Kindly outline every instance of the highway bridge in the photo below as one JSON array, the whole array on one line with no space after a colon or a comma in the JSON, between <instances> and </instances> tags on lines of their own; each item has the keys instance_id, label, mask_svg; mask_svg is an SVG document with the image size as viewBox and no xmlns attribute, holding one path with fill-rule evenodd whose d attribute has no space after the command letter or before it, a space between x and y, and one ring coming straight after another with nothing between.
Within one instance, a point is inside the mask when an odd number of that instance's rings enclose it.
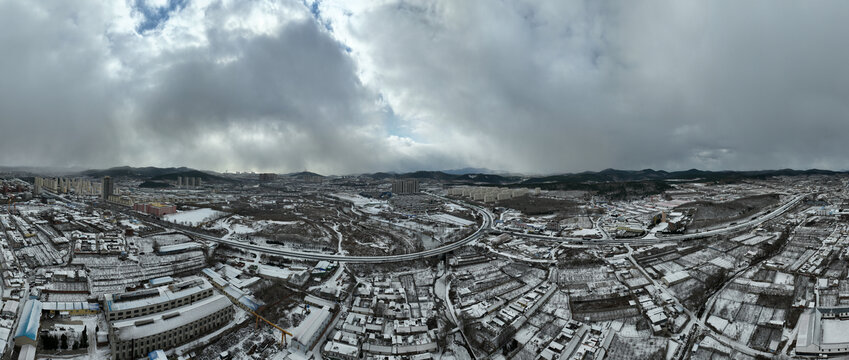
<instances>
[{"instance_id":1,"label":"highway bridge","mask_svg":"<svg viewBox=\"0 0 849 360\"><path fill-rule=\"evenodd\" d=\"M457 249L479 238L491 229L493 221L491 214L483 208L470 205L464 205L475 209L483 218L481 225L474 233L462 239L436 248L408 254L373 256L353 256L288 250L275 247L264 246L226 239L192 231L182 230L183 232L204 240L214 242L236 248L292 258L312 260L322 260L352 263L376 263L399 262L416 260L441 255Z\"/></svg>"},{"instance_id":2,"label":"highway bridge","mask_svg":"<svg viewBox=\"0 0 849 360\"><path fill-rule=\"evenodd\" d=\"M516 236L542 240L580 244L607 245L648 245L669 242L678 242L695 239L727 234L743 229L755 227L780 215L783 214L795 206L805 198L806 194L797 196L765 215L753 218L747 221L707 231L687 234L673 235L651 239L643 238L621 239L588 239L577 237L559 237L500 230L504 233L506 233Z\"/></svg>"},{"instance_id":3,"label":"highway bridge","mask_svg":"<svg viewBox=\"0 0 849 360\"><path fill-rule=\"evenodd\" d=\"M384 263L416 260L441 255L458 249L488 233L493 227L493 215L485 208L474 205L463 203L464 206L469 207L477 211L483 219L479 228L472 234L462 239L436 248L408 254L373 256L354 256L290 250L274 247L253 244L218 237L185 229L178 230L204 240L240 249L291 258L311 260L323 260L350 263ZM583 245L648 245L667 242L677 242L725 234L746 228L755 227L784 213L798 204L807 195L803 194L795 197L791 200L765 215L753 218L747 221L708 231L695 233L669 236L653 239L638 238L632 239L588 239L573 237L557 237L506 231L502 232L521 237L550 241ZM440 196L433 195L447 201L453 201ZM67 201L65 198L57 197L62 200Z\"/></svg>"}]
</instances>

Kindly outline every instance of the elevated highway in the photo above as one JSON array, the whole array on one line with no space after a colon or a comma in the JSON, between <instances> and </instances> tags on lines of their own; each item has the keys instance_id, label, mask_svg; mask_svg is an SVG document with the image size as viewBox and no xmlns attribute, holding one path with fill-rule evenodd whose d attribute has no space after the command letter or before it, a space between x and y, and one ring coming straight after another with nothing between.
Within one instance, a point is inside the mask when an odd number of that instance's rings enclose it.
<instances>
[{"instance_id":1,"label":"elevated highway","mask_svg":"<svg viewBox=\"0 0 849 360\"><path fill-rule=\"evenodd\" d=\"M685 234L665 236L654 239L639 238L625 239L587 239L576 237L558 237L510 231L500 230L501 232L510 234L515 236L542 240L581 244L614 245L648 245L669 242L678 242L719 235L723 235L747 228L752 228L783 214L797 205L806 195L797 195L797 196L765 215L753 218L747 221L708 231Z\"/></svg>"},{"instance_id":2,"label":"elevated highway","mask_svg":"<svg viewBox=\"0 0 849 360\"><path fill-rule=\"evenodd\" d=\"M335 261L349 263L377 263L400 262L416 260L441 255L455 250L479 238L491 229L493 221L491 214L483 208L470 205L464 205L475 209L483 218L482 224L475 232L460 240L435 248L418 252L406 254L377 256L353 256L289 250L273 247L258 245L221 238L201 233L185 230L181 231L201 239L240 249L261 252L267 254L299 259Z\"/></svg>"},{"instance_id":3,"label":"elevated highway","mask_svg":"<svg viewBox=\"0 0 849 360\"><path fill-rule=\"evenodd\" d=\"M471 208L478 212L482 218L482 223L474 233L460 240L435 248L413 253L393 255L373 256L354 256L290 250L274 247L252 244L218 237L185 229L178 230L204 240L235 248L291 258L311 260L323 260L350 263L383 263L411 261L441 255L458 249L479 238L493 229L493 216L486 208L464 203L463 205ZM652 239L639 238L633 239L588 239L572 237L556 237L499 230L505 233L520 237L582 245L648 245L667 242L676 242L725 234L733 232L741 229L755 227L784 213L798 204L806 195L799 195L767 214L744 222L708 231L689 234L675 235ZM443 197L434 195L448 201L454 201ZM62 200L67 201L65 198L57 197Z\"/></svg>"}]
</instances>

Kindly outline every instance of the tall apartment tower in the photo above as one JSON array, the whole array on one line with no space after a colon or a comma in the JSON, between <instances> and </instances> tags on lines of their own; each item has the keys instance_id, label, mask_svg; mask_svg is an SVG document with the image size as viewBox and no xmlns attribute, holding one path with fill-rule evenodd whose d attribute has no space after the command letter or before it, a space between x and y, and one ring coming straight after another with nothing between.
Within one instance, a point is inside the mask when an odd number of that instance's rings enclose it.
<instances>
[{"instance_id":1,"label":"tall apartment tower","mask_svg":"<svg viewBox=\"0 0 849 360\"><path fill-rule=\"evenodd\" d=\"M34 181L33 192L33 196L37 196L41 194L42 189L43 179L39 177L35 177Z\"/></svg>"},{"instance_id":2,"label":"tall apartment tower","mask_svg":"<svg viewBox=\"0 0 849 360\"><path fill-rule=\"evenodd\" d=\"M419 192L419 184L418 179L402 179L393 181L392 186L392 192L396 194L413 194Z\"/></svg>"},{"instance_id":3,"label":"tall apartment tower","mask_svg":"<svg viewBox=\"0 0 849 360\"><path fill-rule=\"evenodd\" d=\"M113 181L110 176L106 176L103 178L102 187L102 196L103 200L108 200L109 196L113 195L114 193L114 185Z\"/></svg>"}]
</instances>

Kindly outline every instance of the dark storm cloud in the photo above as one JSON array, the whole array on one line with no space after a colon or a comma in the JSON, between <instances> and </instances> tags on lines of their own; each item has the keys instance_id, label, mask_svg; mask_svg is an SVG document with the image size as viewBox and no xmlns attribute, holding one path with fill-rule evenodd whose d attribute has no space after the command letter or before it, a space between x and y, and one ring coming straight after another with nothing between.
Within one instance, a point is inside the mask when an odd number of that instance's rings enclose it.
<instances>
[{"instance_id":1,"label":"dark storm cloud","mask_svg":"<svg viewBox=\"0 0 849 360\"><path fill-rule=\"evenodd\" d=\"M610 168L849 168L844 148L849 130L849 49L841 44L848 30L846 3L671 2L362 2L137 2L107 6L99 3L35 3L0 0L0 45L8 56L0 56L0 151L0 162L17 164L107 166L128 163L143 165L182 165L220 170L313 170L327 173L448 168L471 166L535 172L550 172Z\"/></svg>"},{"instance_id":2,"label":"dark storm cloud","mask_svg":"<svg viewBox=\"0 0 849 360\"><path fill-rule=\"evenodd\" d=\"M113 108L108 104L119 101L119 89L115 88L104 70L108 57L108 45L98 32L101 20L97 14L83 14L77 11L70 2L57 2L45 3L42 8L33 8L29 2L0 1L0 87L0 162L16 165L72 165L82 163L96 163L114 159L107 149L117 147L114 125L111 121Z\"/></svg>"},{"instance_id":3,"label":"dark storm cloud","mask_svg":"<svg viewBox=\"0 0 849 360\"><path fill-rule=\"evenodd\" d=\"M620 168L705 168L848 167L842 146L849 129L847 118L847 48L839 44L849 28L841 18L847 15L845 3L831 2L815 7L802 3L676 2L628 2L599 4L594 2L500 3L447 2L439 4L365 7L347 19L344 37L355 43L355 53L372 64L374 85L387 89L387 98L401 118L410 113L436 124L418 126L423 137L431 137L445 129L454 130L456 138L474 141L468 152L480 152L478 165L503 166L533 171Z\"/></svg>"},{"instance_id":4,"label":"dark storm cloud","mask_svg":"<svg viewBox=\"0 0 849 360\"><path fill-rule=\"evenodd\" d=\"M303 168L308 159L344 163L355 159L347 158L366 155L349 135L351 128L368 125L362 114L367 111L369 95L357 80L352 62L344 56L339 45L320 32L312 21L304 20L285 26L278 34L256 37L240 43L239 58L229 59L226 47L233 42L226 34L215 32L209 33L210 45L203 49L191 49L177 56L185 60L154 75L155 81L139 97L141 108L138 116L143 119L144 136L162 140L183 152L204 151L204 147L195 145L206 141L205 133L223 132L229 134L220 146L231 147L230 152L219 155L225 157L233 156L250 168L269 168L282 164L288 168ZM270 140L287 139L286 143L262 143L267 136ZM303 156L281 157L279 150L285 150L285 154L303 153ZM217 63L215 56L220 56L224 59ZM238 136L246 136L247 141L240 140Z\"/></svg>"}]
</instances>

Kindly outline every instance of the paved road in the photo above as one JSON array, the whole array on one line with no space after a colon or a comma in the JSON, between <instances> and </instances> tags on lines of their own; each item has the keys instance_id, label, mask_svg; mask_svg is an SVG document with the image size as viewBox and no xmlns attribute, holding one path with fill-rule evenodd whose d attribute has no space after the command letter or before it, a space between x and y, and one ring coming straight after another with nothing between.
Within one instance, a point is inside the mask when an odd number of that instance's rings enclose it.
<instances>
[{"instance_id":1,"label":"paved road","mask_svg":"<svg viewBox=\"0 0 849 360\"><path fill-rule=\"evenodd\" d=\"M186 230L182 231L201 239L242 249L261 252L269 254L302 259L335 261L349 263L380 263L409 261L441 255L457 249L479 238L491 228L493 222L491 213L482 208L465 204L464 206L470 207L479 212L483 218L481 226L472 234L465 238L443 246L419 252L406 254L377 256L354 256L307 252L290 250L253 244L221 238L201 233Z\"/></svg>"},{"instance_id":2,"label":"paved road","mask_svg":"<svg viewBox=\"0 0 849 360\"><path fill-rule=\"evenodd\" d=\"M651 239L638 238L628 239L587 239L576 237L558 237L534 234L529 234L515 231L501 230L500 231L516 236L543 240L597 245L648 245L669 242L677 242L725 234L742 229L755 227L784 213L799 203L806 195L799 195L766 215L762 216L740 223L713 230L689 234L673 235Z\"/></svg>"},{"instance_id":3,"label":"paved road","mask_svg":"<svg viewBox=\"0 0 849 360\"><path fill-rule=\"evenodd\" d=\"M411 261L441 255L457 249L479 238L493 227L493 215L485 208L467 204L462 205L476 210L483 218L481 226L472 234L465 238L449 244L432 249L414 253L396 255L374 256L354 256L297 251L259 245L231 240L183 229L182 231L201 239L242 249L298 259L335 261L349 263L379 263ZM723 234L744 228L753 227L782 214L800 202L806 195L799 195L767 215L741 223L722 228L704 232L691 234L677 235L655 239L591 239L555 237L514 232L507 232L514 235L552 241L588 244L610 245L627 244L635 245L646 244L654 244L664 242L675 242ZM447 201L453 201L443 197L429 194ZM64 202L69 200L60 197Z\"/></svg>"},{"instance_id":4,"label":"paved road","mask_svg":"<svg viewBox=\"0 0 849 360\"><path fill-rule=\"evenodd\" d=\"M707 331L707 334L722 344L741 352L753 356L757 356L772 357L774 354L764 352L751 348L745 344L740 343L735 339L730 338L714 330L706 325L706 320L710 307L705 312L705 318L699 318L696 314L686 307L681 304L679 300L666 286L652 278L645 269L633 256L633 250L630 246L626 245L628 251L625 257L632 263L634 267L640 271L645 278L649 280L658 292L664 293L670 297L677 306L683 309L690 319L687 325L681 332L673 334L674 338L683 333L686 334L690 333L691 327L695 325L699 326Z\"/></svg>"},{"instance_id":5,"label":"paved road","mask_svg":"<svg viewBox=\"0 0 849 360\"><path fill-rule=\"evenodd\" d=\"M464 203L463 206L476 210L483 218L481 226L472 234L458 241L432 249L408 254L376 256L352 256L337 254L330 254L315 252L308 252L289 250L273 247L252 244L223 238L189 230L184 228L174 228L174 230L195 236L197 238L249 251L256 251L268 254L300 259L336 261L347 263L382 263L411 261L436 256L453 251L479 238L491 229L493 224L493 216L487 209ZM50 194L57 200L81 206L86 206L58 195ZM133 215L131 209L125 209L121 208L122 212ZM443 198L448 201L455 202L455 201Z\"/></svg>"}]
</instances>

